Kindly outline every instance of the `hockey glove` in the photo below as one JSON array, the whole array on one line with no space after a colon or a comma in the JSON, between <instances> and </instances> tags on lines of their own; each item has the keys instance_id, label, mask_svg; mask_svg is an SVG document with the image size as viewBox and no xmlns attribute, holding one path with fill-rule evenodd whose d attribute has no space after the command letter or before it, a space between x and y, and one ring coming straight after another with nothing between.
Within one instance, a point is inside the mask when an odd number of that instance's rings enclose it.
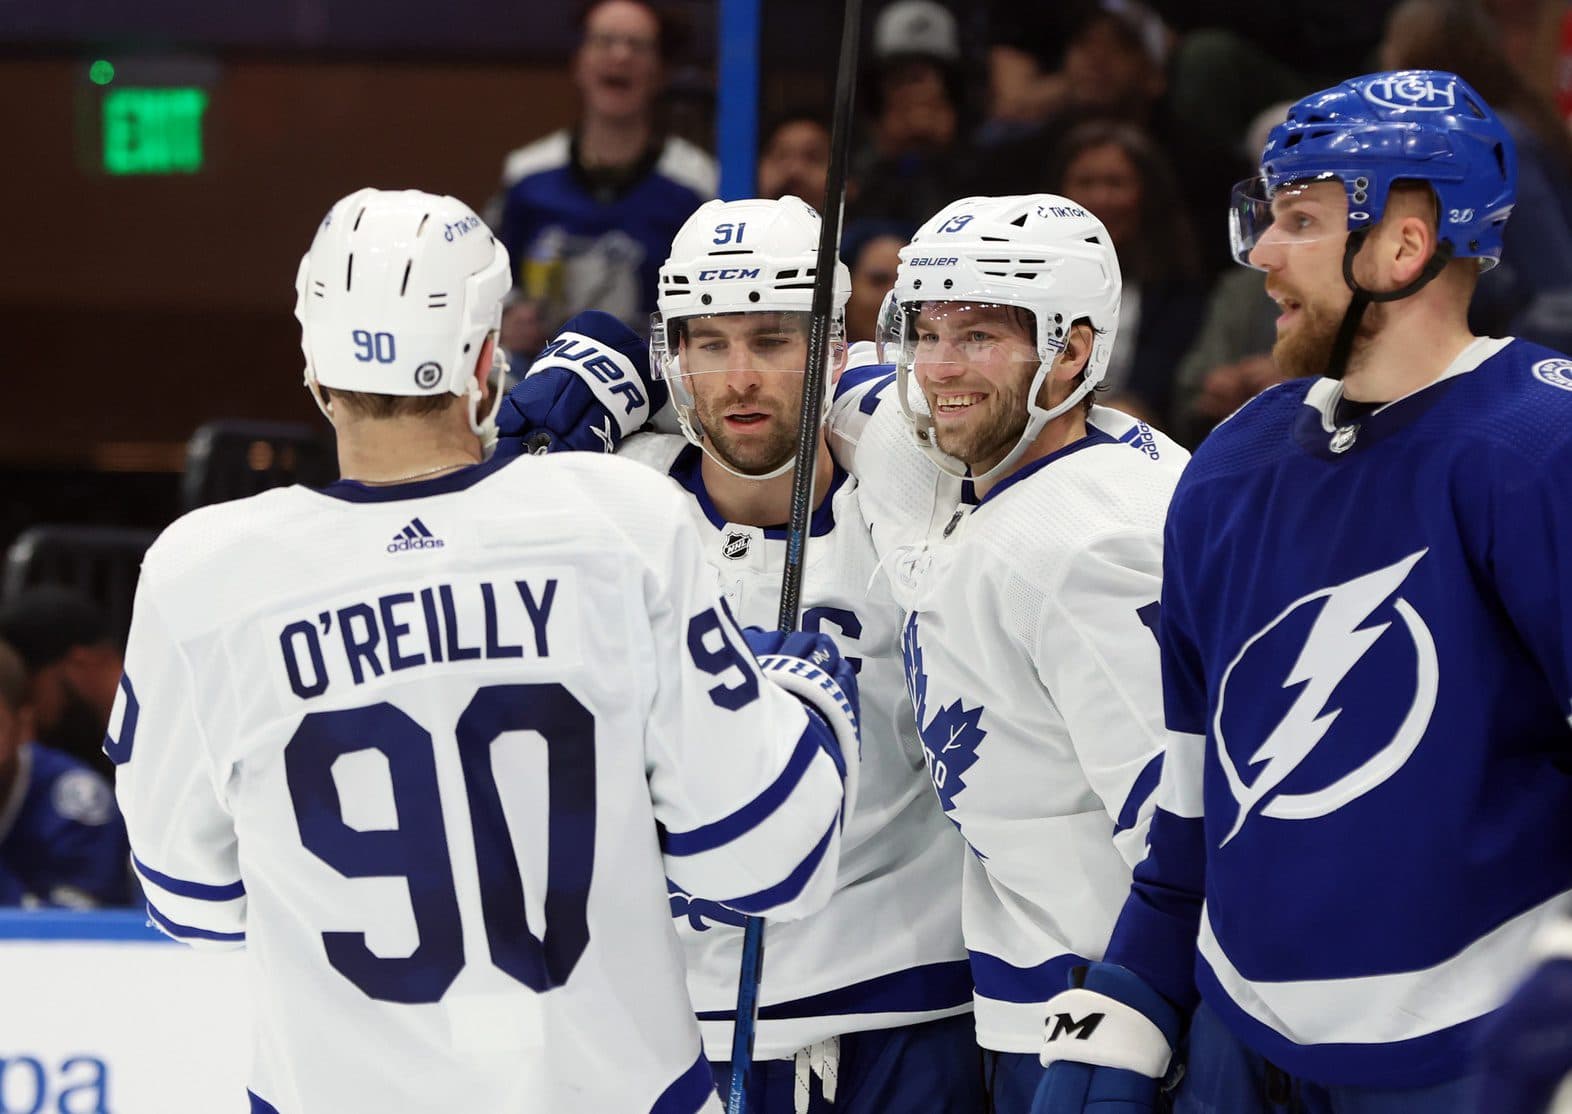
<instances>
[{"instance_id":1,"label":"hockey glove","mask_svg":"<svg viewBox=\"0 0 1572 1114\"><path fill-rule=\"evenodd\" d=\"M1032 1114L1146 1114L1158 1110L1159 1091L1182 1027L1179 1012L1135 974L1115 964L1096 963L1087 968L1076 986L1048 1000L1044 1044L1040 1059L1048 1070L1040 1083L1032 1107Z\"/></svg>"},{"instance_id":2,"label":"hockey glove","mask_svg":"<svg viewBox=\"0 0 1572 1114\"><path fill-rule=\"evenodd\" d=\"M1480 1082L1478 1111L1482 1114L1509 1111L1536 1114L1546 1111L1554 1093L1572 1070L1572 959L1561 955L1544 961L1497 1012L1483 1024L1479 1039Z\"/></svg>"},{"instance_id":3,"label":"hockey glove","mask_svg":"<svg viewBox=\"0 0 1572 1114\"><path fill-rule=\"evenodd\" d=\"M650 379L647 343L618 319L601 311L589 310L574 316L547 344L523 378L506 397L498 413L499 453L504 456L571 450L613 452L627 435L635 431L666 403L667 387Z\"/></svg>"},{"instance_id":4,"label":"hockey glove","mask_svg":"<svg viewBox=\"0 0 1572 1114\"><path fill-rule=\"evenodd\" d=\"M845 778L850 764L854 771L860 755L859 724L859 697L855 672L828 635L805 632L768 631L748 626L742 633L766 677L797 697L830 727L833 735L825 746ZM853 782L848 779L846 788L851 789Z\"/></svg>"}]
</instances>

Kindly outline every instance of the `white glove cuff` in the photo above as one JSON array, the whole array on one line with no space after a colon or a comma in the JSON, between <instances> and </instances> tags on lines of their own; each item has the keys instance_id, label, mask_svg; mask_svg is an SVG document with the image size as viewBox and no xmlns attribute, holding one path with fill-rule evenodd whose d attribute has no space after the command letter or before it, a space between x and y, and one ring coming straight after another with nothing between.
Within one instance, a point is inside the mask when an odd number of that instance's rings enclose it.
<instances>
[{"instance_id":1,"label":"white glove cuff","mask_svg":"<svg viewBox=\"0 0 1572 1114\"><path fill-rule=\"evenodd\" d=\"M848 771L859 761L860 747L856 715L851 704L834 678L808 660L789 655L767 654L757 658L760 669L770 681L812 706L824 718L834 732Z\"/></svg>"},{"instance_id":2,"label":"white glove cuff","mask_svg":"<svg viewBox=\"0 0 1572 1114\"><path fill-rule=\"evenodd\" d=\"M1168 1040L1158 1026L1138 1010L1106 995L1082 988L1063 991L1048 1001L1044 1044L1039 1058L1044 1067L1061 1060L1132 1071L1153 1078L1162 1078L1166 1073L1172 1053Z\"/></svg>"}]
</instances>

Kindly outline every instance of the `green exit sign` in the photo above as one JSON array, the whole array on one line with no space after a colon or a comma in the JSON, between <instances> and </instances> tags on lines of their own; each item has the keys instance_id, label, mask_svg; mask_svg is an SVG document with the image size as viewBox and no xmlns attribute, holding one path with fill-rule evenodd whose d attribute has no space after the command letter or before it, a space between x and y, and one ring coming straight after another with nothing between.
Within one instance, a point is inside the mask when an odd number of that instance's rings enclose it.
<instances>
[{"instance_id":1,"label":"green exit sign","mask_svg":"<svg viewBox=\"0 0 1572 1114\"><path fill-rule=\"evenodd\" d=\"M187 87L153 88L120 87L106 90L102 96L103 167L107 173L116 175L197 173L203 165L203 117L209 98L205 90Z\"/></svg>"}]
</instances>

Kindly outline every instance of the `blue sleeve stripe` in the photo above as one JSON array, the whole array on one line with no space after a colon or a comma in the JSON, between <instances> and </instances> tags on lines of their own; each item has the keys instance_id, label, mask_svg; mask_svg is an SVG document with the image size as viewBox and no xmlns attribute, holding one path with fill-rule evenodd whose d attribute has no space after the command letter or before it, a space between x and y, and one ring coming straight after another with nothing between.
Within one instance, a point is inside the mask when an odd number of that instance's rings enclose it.
<instances>
[{"instance_id":1,"label":"blue sleeve stripe","mask_svg":"<svg viewBox=\"0 0 1572 1114\"><path fill-rule=\"evenodd\" d=\"M865 414L873 414L882 400L883 392L893 383L897 381L897 374L892 372L887 375L867 391L859 401L858 410Z\"/></svg>"},{"instance_id":2,"label":"blue sleeve stripe","mask_svg":"<svg viewBox=\"0 0 1572 1114\"><path fill-rule=\"evenodd\" d=\"M838 813L816 845L796 868L781 882L764 890L719 903L736 911L751 914L758 914L787 903L798 897L816 871L840 825L841 819Z\"/></svg>"},{"instance_id":3,"label":"blue sleeve stripe","mask_svg":"<svg viewBox=\"0 0 1572 1114\"><path fill-rule=\"evenodd\" d=\"M678 857L690 856L718 848L753 829L765 820L792 794L821 748L816 734L828 729L811 723L803 732L785 767L772 784L743 806L725 817L686 832L667 832L661 845L665 854Z\"/></svg>"},{"instance_id":4,"label":"blue sleeve stripe","mask_svg":"<svg viewBox=\"0 0 1572 1114\"><path fill-rule=\"evenodd\" d=\"M1134 827L1138 821L1140 811L1155 791L1159 783L1162 769L1163 755L1160 751L1149 762L1136 779L1120 813L1114 831L1115 836Z\"/></svg>"},{"instance_id":5,"label":"blue sleeve stripe","mask_svg":"<svg viewBox=\"0 0 1572 1114\"><path fill-rule=\"evenodd\" d=\"M281 1114L276 1108L249 1090L247 1094L249 1101L249 1114Z\"/></svg>"},{"instance_id":6,"label":"blue sleeve stripe","mask_svg":"<svg viewBox=\"0 0 1572 1114\"><path fill-rule=\"evenodd\" d=\"M849 392L876 379L883 378L893 381L895 377L893 366L889 364L873 364L847 369L834 384L833 398L840 399ZM870 393L877 393L881 386Z\"/></svg>"},{"instance_id":7,"label":"blue sleeve stripe","mask_svg":"<svg viewBox=\"0 0 1572 1114\"><path fill-rule=\"evenodd\" d=\"M160 912L149 902L146 907L150 918L170 935L183 940L195 939L234 943L242 943L245 939L245 932L225 933L183 925L173 921Z\"/></svg>"},{"instance_id":8,"label":"blue sleeve stripe","mask_svg":"<svg viewBox=\"0 0 1572 1114\"><path fill-rule=\"evenodd\" d=\"M216 885L185 881L152 869L133 854L132 859L138 873L149 881L163 889L178 896L209 901L228 901L243 896L246 892L242 881L221 885Z\"/></svg>"},{"instance_id":9,"label":"blue sleeve stripe","mask_svg":"<svg viewBox=\"0 0 1572 1114\"><path fill-rule=\"evenodd\" d=\"M781 1020L877 1013L924 1013L962 1007L972 1003L973 981L968 960L952 960L901 970L822 993L760 1007L760 1020ZM734 1022L735 1010L699 1011L696 1015L700 1021Z\"/></svg>"},{"instance_id":10,"label":"blue sleeve stripe","mask_svg":"<svg viewBox=\"0 0 1572 1114\"><path fill-rule=\"evenodd\" d=\"M716 1094L716 1086L714 1076L708 1060L701 1053L697 1060L658 1097L650 1110L650 1114L699 1114Z\"/></svg>"},{"instance_id":11,"label":"blue sleeve stripe","mask_svg":"<svg viewBox=\"0 0 1572 1114\"><path fill-rule=\"evenodd\" d=\"M972 974L978 995L997 1001L1018 1003L1039 1004L1061 991L1069 989L1070 972L1074 967L1087 965L1089 961L1072 953L1062 954L1030 968L1017 967L996 956L969 950Z\"/></svg>"}]
</instances>

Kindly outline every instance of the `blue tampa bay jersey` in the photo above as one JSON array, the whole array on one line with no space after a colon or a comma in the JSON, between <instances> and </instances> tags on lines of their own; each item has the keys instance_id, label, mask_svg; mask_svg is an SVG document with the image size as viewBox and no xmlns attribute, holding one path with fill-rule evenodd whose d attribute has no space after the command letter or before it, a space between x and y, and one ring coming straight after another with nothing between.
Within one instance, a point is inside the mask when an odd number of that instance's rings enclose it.
<instances>
[{"instance_id":1,"label":"blue tampa bay jersey","mask_svg":"<svg viewBox=\"0 0 1572 1114\"><path fill-rule=\"evenodd\" d=\"M571 132L559 131L511 153L505 161L501 197L488 211L487 216L515 263L518 288L525 297L547 301L562 319L590 306L608 311L642 335L654 310L657 272L677 232L696 208L715 194L716 168L710 156L680 138L669 138L648 157L648 165L613 190L597 190L576 166Z\"/></svg>"},{"instance_id":2,"label":"blue tampa bay jersey","mask_svg":"<svg viewBox=\"0 0 1572 1114\"><path fill-rule=\"evenodd\" d=\"M61 906L75 908L130 904L131 884L129 849L125 828L108 784L96 773L69 756L36 743L26 743L19 751L16 776L6 797L0 801L0 906Z\"/></svg>"},{"instance_id":3,"label":"blue tampa bay jersey","mask_svg":"<svg viewBox=\"0 0 1572 1114\"><path fill-rule=\"evenodd\" d=\"M1330 380L1289 382L1260 396L1217 430L1198 450L1174 497L1166 530L1160 632L1168 725L1176 734L1165 763L1150 844L1107 955L1185 1006L1199 993L1241 1041L1289 1072L1323 1084L1413 1088L1464 1073L1474 1023L1497 1006L1527 967L1529 938L1572 886L1572 597L1567 576L1572 550L1572 360L1520 341L1478 339L1431 385L1339 426L1333 419L1342 386Z\"/></svg>"}]
</instances>

